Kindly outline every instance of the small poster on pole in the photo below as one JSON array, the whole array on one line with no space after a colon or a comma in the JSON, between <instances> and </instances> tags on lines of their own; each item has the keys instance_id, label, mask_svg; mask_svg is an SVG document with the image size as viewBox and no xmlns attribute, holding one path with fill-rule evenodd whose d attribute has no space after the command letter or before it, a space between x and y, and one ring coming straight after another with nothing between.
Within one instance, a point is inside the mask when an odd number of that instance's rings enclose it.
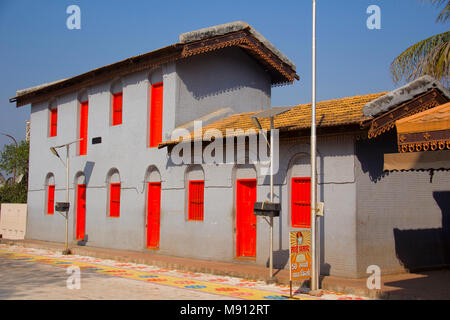
<instances>
[{"instance_id":1,"label":"small poster on pole","mask_svg":"<svg viewBox=\"0 0 450 320\"><path fill-rule=\"evenodd\" d=\"M310 253L311 243L311 233L308 229L308 231L290 231L290 281L299 280L303 280L310 279L311 275L311 257Z\"/></svg>"}]
</instances>

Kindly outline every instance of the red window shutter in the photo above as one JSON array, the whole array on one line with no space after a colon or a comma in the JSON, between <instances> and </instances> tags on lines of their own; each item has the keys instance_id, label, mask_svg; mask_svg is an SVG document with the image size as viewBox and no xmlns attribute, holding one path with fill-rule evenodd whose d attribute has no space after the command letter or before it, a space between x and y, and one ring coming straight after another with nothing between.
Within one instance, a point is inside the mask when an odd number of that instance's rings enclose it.
<instances>
[{"instance_id":1,"label":"red window shutter","mask_svg":"<svg viewBox=\"0 0 450 320\"><path fill-rule=\"evenodd\" d=\"M311 228L311 178L292 178L291 201L291 221L292 227L299 228Z\"/></svg>"},{"instance_id":2,"label":"red window shutter","mask_svg":"<svg viewBox=\"0 0 450 320\"><path fill-rule=\"evenodd\" d=\"M55 185L49 185L48 188L48 194L47 209L47 213L50 214L54 214L54 205L55 195L54 197L55 191Z\"/></svg>"},{"instance_id":3,"label":"red window shutter","mask_svg":"<svg viewBox=\"0 0 450 320\"><path fill-rule=\"evenodd\" d=\"M162 127L163 105L163 82L151 85L151 101L150 120L149 147L157 147L162 141Z\"/></svg>"},{"instance_id":4,"label":"red window shutter","mask_svg":"<svg viewBox=\"0 0 450 320\"><path fill-rule=\"evenodd\" d=\"M110 186L110 217L119 217L120 215L120 196L121 184L119 183L112 183Z\"/></svg>"},{"instance_id":5,"label":"red window shutter","mask_svg":"<svg viewBox=\"0 0 450 320\"><path fill-rule=\"evenodd\" d=\"M122 92L118 92L118 93L113 94L113 121L112 125L118 125L122 124L122 112L123 96Z\"/></svg>"},{"instance_id":6,"label":"red window shutter","mask_svg":"<svg viewBox=\"0 0 450 320\"><path fill-rule=\"evenodd\" d=\"M204 215L204 181L189 181L189 201L188 220L192 220L203 221Z\"/></svg>"},{"instance_id":7,"label":"red window shutter","mask_svg":"<svg viewBox=\"0 0 450 320\"><path fill-rule=\"evenodd\" d=\"M50 112L51 112L50 117L50 137L54 137L57 136L57 108L52 108Z\"/></svg>"},{"instance_id":8,"label":"red window shutter","mask_svg":"<svg viewBox=\"0 0 450 320\"><path fill-rule=\"evenodd\" d=\"M88 119L88 101L83 101L85 102L81 102L80 115L80 132L79 136L81 140L79 146L79 155L86 155L87 153L87 139Z\"/></svg>"}]
</instances>

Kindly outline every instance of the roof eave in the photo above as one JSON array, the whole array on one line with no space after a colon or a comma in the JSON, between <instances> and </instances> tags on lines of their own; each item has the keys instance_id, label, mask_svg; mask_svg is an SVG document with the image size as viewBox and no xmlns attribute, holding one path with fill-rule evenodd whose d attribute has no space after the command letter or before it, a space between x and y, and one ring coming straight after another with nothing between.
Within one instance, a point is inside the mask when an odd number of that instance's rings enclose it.
<instances>
[{"instance_id":1,"label":"roof eave","mask_svg":"<svg viewBox=\"0 0 450 320\"><path fill-rule=\"evenodd\" d=\"M95 69L74 77L31 88L18 91L15 97L8 99L11 103L16 102L16 107L20 107L28 104L47 100L56 96L63 94L95 84L103 82L115 77L157 66L170 61L174 61L194 55L219 49L230 46L237 46L246 51L262 64L266 66L271 78L271 82L273 86L283 85L292 83L300 78L296 72L294 67L282 60L278 54L273 52L266 44L262 42L247 28L242 30L197 41L186 43L178 43L157 50L133 57L102 67Z\"/></svg>"},{"instance_id":2,"label":"roof eave","mask_svg":"<svg viewBox=\"0 0 450 320\"><path fill-rule=\"evenodd\" d=\"M91 70L85 73L69 78L52 82L46 85L41 85L31 88L17 91L16 96L9 99L10 103L17 102L16 108L29 104L46 100L54 96L69 92L91 85L99 83L112 78L120 76L127 73L134 72L157 66L163 63L179 59L181 56L182 45L178 44L174 44L140 55L131 57L115 63ZM21 95L20 92L26 92Z\"/></svg>"}]
</instances>

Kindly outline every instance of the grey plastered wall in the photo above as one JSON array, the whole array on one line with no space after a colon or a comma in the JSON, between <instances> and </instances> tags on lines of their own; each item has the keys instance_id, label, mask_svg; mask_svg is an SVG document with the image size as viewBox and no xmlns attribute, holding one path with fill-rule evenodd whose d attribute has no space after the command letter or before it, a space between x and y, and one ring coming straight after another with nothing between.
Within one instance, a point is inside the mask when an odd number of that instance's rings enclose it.
<instances>
[{"instance_id":1,"label":"grey plastered wall","mask_svg":"<svg viewBox=\"0 0 450 320\"><path fill-rule=\"evenodd\" d=\"M356 163L355 172L357 184L357 235L358 273L360 277L367 276L366 270L369 265L378 265L385 274L450 264L450 235L449 231L450 205L450 171L434 171L431 176L429 171L415 171L383 173L383 153L397 153L396 136L395 130L373 140L363 140L356 142Z\"/></svg>"},{"instance_id":2,"label":"grey plastered wall","mask_svg":"<svg viewBox=\"0 0 450 320\"><path fill-rule=\"evenodd\" d=\"M230 107L236 112L242 112L268 108L270 104L270 81L260 66L239 50L229 49L186 60L183 64L170 63L158 69L134 73L120 78L123 88L123 123L118 126L110 126L111 81L86 88L89 99L88 148L86 156L77 156L75 148L71 148L70 185L69 241L74 242L76 202L74 179L84 173L87 186L86 209L86 245L90 246L143 251L146 247L146 182L149 168L157 168L162 182L160 245L158 253L179 256L222 261L235 261L235 196L234 165L203 165L205 181L205 216L203 222L187 221L186 212L185 165L175 166L168 157L167 149L148 148L149 84L164 79L163 104L163 137L167 138L176 126L219 108ZM354 149L353 136L331 136L318 138L319 199L325 201L325 216L320 225L322 273L340 276L353 276L356 271L356 251ZM63 144L78 138L78 91L55 98L58 106L58 136L53 138L48 138L48 103L33 104L31 110L31 138L29 192L29 211L26 238L64 242L64 218L57 213L45 215L45 179L50 171L54 174L56 185L55 201L65 201L65 169L61 162L49 151L49 147ZM280 146L280 167L275 179L275 200L282 202L282 217L275 220L274 233L275 267L288 268L288 233L290 229L289 210L289 179L294 175L310 176L308 138L295 142L283 142ZM112 168L118 171L121 184L121 209L119 218L108 217L108 200L107 176ZM255 261L239 262L262 265L268 264L269 234L268 224L261 218L257 218L257 256ZM260 175L260 165L255 165L258 176L258 201L269 200L269 178ZM92 137L102 137L102 144L91 145ZM197 69L188 65L189 60ZM302 156L293 162L293 157Z\"/></svg>"},{"instance_id":3,"label":"grey plastered wall","mask_svg":"<svg viewBox=\"0 0 450 320\"><path fill-rule=\"evenodd\" d=\"M186 212L182 204L166 199L182 198L186 199L187 195L182 178L187 168L186 164L177 166L169 163L163 194L161 226L161 244L160 253L181 256L268 266L269 256L269 227L263 218L257 217L257 251L255 261L236 259L236 231L235 226L236 194L236 179L251 179L257 175L257 201L265 201L270 199L270 177L261 174L261 164L249 165L216 165L202 164L205 180L205 217L203 222L189 221L185 219ZM352 135L322 137L318 138L318 155L319 199L325 202L325 215L320 224L320 261L322 274L351 277L356 275L356 187L354 173L354 139ZM288 268L289 255L288 251L289 231L292 230L290 220L290 178L295 177L310 177L309 145L307 138L298 141L280 142L279 170L274 179L274 199L282 204L281 217L274 220L274 268Z\"/></svg>"},{"instance_id":4,"label":"grey plastered wall","mask_svg":"<svg viewBox=\"0 0 450 320\"><path fill-rule=\"evenodd\" d=\"M254 111L271 108L271 84L269 76L258 63L239 48L225 48L225 49L203 54L179 61L176 65L178 91L176 101L175 126L182 125L206 115L219 109L230 109L235 113Z\"/></svg>"},{"instance_id":5,"label":"grey plastered wall","mask_svg":"<svg viewBox=\"0 0 450 320\"><path fill-rule=\"evenodd\" d=\"M151 166L157 169L161 177L162 187L161 229L160 253L225 260L232 259L232 246L222 246L232 240L232 222L223 217L232 213L232 202L217 209L216 199L232 199L231 166L213 166L211 171L205 167L206 191L205 211L210 212L203 224L186 222L184 208L185 200L184 179L185 167L174 167L170 165L166 149L148 148L148 128L150 84L163 80L163 138L170 138L170 134L176 125L175 117L179 115L179 121L187 121L198 115L223 107L233 106L237 112L257 110L270 106L270 79L259 65L240 51L225 50L203 55L202 59L190 58L183 62L178 75L176 63L169 63L153 70L142 71L86 88L85 92L89 100L88 135L87 155L78 157L76 144L71 146L70 153L70 185L69 240L74 243L76 200L76 178L83 174L87 185L86 212L86 240L84 244L90 246L135 250L143 250L146 246L146 174ZM28 200L29 210L26 238L63 242L65 235L65 220L58 212L51 216L45 213L46 196L45 179L49 172L53 173L56 186L55 201L65 201L66 178L64 165L48 150L52 146L61 145L79 138L79 91L52 98L58 107L58 135L52 138L48 138L49 102L36 103L31 106L31 127L30 170ZM111 169L119 171L121 186L121 209L119 218L108 217L108 200L107 176ZM116 126L110 125L111 84L119 79L123 88L123 124ZM91 145L92 137L102 137L102 144ZM207 90L203 94L198 92L203 84ZM61 156L65 160L65 150L59 149ZM190 62L196 67L189 67Z\"/></svg>"},{"instance_id":6,"label":"grey plastered wall","mask_svg":"<svg viewBox=\"0 0 450 320\"><path fill-rule=\"evenodd\" d=\"M320 218L318 227L320 252L319 257L321 269L321 274L346 277L354 277L356 273L356 186L354 172L354 137L351 135L319 136L317 142L318 201L323 201L325 205L324 217ZM311 177L309 137L295 142L282 142L280 146L280 169L274 180L275 184L275 201L279 200L282 205L282 217L275 220L274 234L274 264L278 267L288 268L288 251L289 231L293 229L290 222L291 182L292 177ZM268 265L269 228L266 222L261 219L258 223L258 264ZM268 200L270 190L268 177L259 177L258 201Z\"/></svg>"},{"instance_id":7,"label":"grey plastered wall","mask_svg":"<svg viewBox=\"0 0 450 320\"><path fill-rule=\"evenodd\" d=\"M261 218L257 218L257 256L255 261L242 262L235 258L235 213L234 164L203 165L205 181L205 218L203 222L187 221L185 209L186 197L185 180L186 165L174 166L167 157L166 149L145 149L145 134L135 132L132 143L123 145L110 141L118 128L108 127L106 120L103 125L98 124L90 136L101 135L105 141L100 145L88 145L88 156L78 158L72 152L71 177L83 170L88 184L86 230L88 238L85 245L145 251L145 214L146 202L144 182L149 166L156 167L160 173L162 185L160 247L157 253L221 261L237 261L251 264L268 265L269 229L267 223ZM318 138L318 155L319 199L326 202L325 219L320 223L321 241L321 273L342 276L352 276L356 269L354 154L353 136L330 136ZM47 141L46 135L38 134L44 127L32 131L33 138L42 144L38 152L32 150L31 166L30 213L28 238L56 241L64 241L64 220L59 215L49 216L44 215L45 194L42 185L49 168L53 168L57 187L56 201L64 198L65 175L63 165L48 152L48 147L76 137L75 125L70 131L67 127L57 137L60 141ZM275 200L282 202L282 216L274 221L274 265L278 268L288 268L288 233L290 229L289 208L289 179L294 176L310 176L308 138L294 142L282 142L280 146L280 160L279 171L275 177ZM106 176L112 167L119 171L122 184L121 216L117 219L106 217L107 200ZM94 113L100 118L107 118L107 112L98 107L107 102L107 96L101 87L90 91L100 94L96 99L90 97L90 119L94 119ZM124 115L124 126L133 125L144 127L145 116L139 119L139 115L146 114L146 100L133 103L133 113L138 114L137 119L131 120ZM263 202L269 198L269 178L258 174L257 199ZM122 80L127 91L126 83L134 83L134 94L146 92L145 74ZM38 124L40 117L45 117L46 109L45 105L32 107L32 123ZM68 105L59 104L60 108L76 108L76 103L69 98ZM61 127L68 123L70 118L58 120ZM130 105L124 97L124 110ZM256 164L256 172L260 173L260 165ZM73 187L70 194L73 202L74 194ZM74 226L72 210L70 224ZM69 136L64 136L64 132L72 132ZM73 227L69 239L73 240ZM32 147L39 143L32 140ZM126 139L118 136L114 139Z\"/></svg>"}]
</instances>

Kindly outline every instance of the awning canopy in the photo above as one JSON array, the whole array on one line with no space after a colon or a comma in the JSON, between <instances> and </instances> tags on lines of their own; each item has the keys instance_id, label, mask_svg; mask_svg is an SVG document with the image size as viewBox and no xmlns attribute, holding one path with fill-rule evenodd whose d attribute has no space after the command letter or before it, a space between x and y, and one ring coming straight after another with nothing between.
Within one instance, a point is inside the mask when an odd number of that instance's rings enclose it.
<instances>
[{"instance_id":1,"label":"awning canopy","mask_svg":"<svg viewBox=\"0 0 450 320\"><path fill-rule=\"evenodd\" d=\"M407 170L411 170L450 169L450 151L437 151L433 152L420 152L402 153L384 154L384 171Z\"/></svg>"},{"instance_id":2,"label":"awning canopy","mask_svg":"<svg viewBox=\"0 0 450 320\"><path fill-rule=\"evenodd\" d=\"M432 151L450 149L450 103L447 103L396 121L395 124L397 129L399 152Z\"/></svg>"}]
</instances>

